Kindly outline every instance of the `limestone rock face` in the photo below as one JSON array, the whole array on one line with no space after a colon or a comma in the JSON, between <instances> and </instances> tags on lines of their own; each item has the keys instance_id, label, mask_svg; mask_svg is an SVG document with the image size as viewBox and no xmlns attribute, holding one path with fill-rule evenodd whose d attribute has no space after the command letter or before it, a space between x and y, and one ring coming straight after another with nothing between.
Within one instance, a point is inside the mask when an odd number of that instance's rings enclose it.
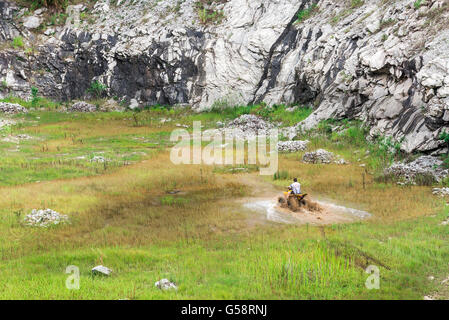
<instances>
[{"instance_id":1,"label":"limestone rock face","mask_svg":"<svg viewBox=\"0 0 449 320\"><path fill-rule=\"evenodd\" d=\"M35 29L39 27L40 26L42 22L41 18L40 18L36 16L31 16L24 18L23 25L25 28L30 29Z\"/></svg>"},{"instance_id":2,"label":"limestone rock face","mask_svg":"<svg viewBox=\"0 0 449 320\"><path fill-rule=\"evenodd\" d=\"M19 34L35 44L36 52L26 56L21 49L0 49L0 81L8 81L8 92L0 91L0 98L12 93L26 98L32 85L38 87L40 93L59 100L83 99L92 82L98 81L106 85L105 95L125 102L133 108L156 104L187 104L200 111L215 105L253 104L266 101L267 105L298 103L314 105L316 109L311 116L290 130L292 137L295 131L311 129L324 119L361 119L370 125L372 137L388 135L401 142L405 152L416 151L434 153L445 151L443 144L438 138L442 130L449 129L449 31L447 23L449 16L449 4L443 0L424 0L417 9L413 0L384 1L380 0L364 1L363 5L350 8L347 1L327 0L228 0L216 1L205 8L216 13L213 19L200 15L195 0L161 0L151 7L147 1L117 1L99 0L88 14L95 18L83 22L78 12L88 10L83 4L68 7L67 25L39 35L29 32L14 19L20 9L13 3L0 0L0 43L9 41ZM308 9L315 1L318 5L305 20L297 22L298 13Z\"/></svg>"},{"instance_id":3,"label":"limestone rock face","mask_svg":"<svg viewBox=\"0 0 449 320\"><path fill-rule=\"evenodd\" d=\"M8 40L12 40L16 36L20 34L19 30L16 26L13 20L14 15L19 12L19 8L13 3L0 1L0 42Z\"/></svg>"}]
</instances>

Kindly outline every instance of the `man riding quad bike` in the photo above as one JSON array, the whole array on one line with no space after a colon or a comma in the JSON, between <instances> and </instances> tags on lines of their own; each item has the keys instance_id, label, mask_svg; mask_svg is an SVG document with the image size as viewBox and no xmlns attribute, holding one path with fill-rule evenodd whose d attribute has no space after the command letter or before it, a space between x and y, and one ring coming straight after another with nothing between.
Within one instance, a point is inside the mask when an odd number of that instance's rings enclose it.
<instances>
[{"instance_id":1,"label":"man riding quad bike","mask_svg":"<svg viewBox=\"0 0 449 320\"><path fill-rule=\"evenodd\" d=\"M302 206L306 205L306 201L305 198L308 194L302 194L301 191L301 186L297 179L298 178L294 178L293 183L288 187L288 191L284 193L284 197L279 197L279 202L281 206L282 207L286 208L286 207L290 208L291 211L295 212L299 210Z\"/></svg>"}]
</instances>

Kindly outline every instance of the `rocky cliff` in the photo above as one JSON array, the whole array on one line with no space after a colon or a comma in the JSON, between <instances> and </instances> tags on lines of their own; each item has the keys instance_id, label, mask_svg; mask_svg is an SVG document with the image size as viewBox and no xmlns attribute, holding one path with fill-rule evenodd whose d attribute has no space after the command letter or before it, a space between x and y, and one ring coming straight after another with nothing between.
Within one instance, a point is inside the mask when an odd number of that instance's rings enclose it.
<instances>
[{"instance_id":1,"label":"rocky cliff","mask_svg":"<svg viewBox=\"0 0 449 320\"><path fill-rule=\"evenodd\" d=\"M92 81L97 80L105 85L107 95L127 102L132 107L155 104L188 104L199 111L218 103L232 105L264 102L268 104L301 103L314 105L315 113L291 131L313 128L321 120L331 118L358 118L370 124L372 136L390 135L400 142L404 151L446 152L438 136L449 124L449 29L446 23L449 16L449 3L445 0L344 0L218 0L214 1L180 0L97 1L94 7L72 6L68 8L68 19L63 27L46 26L43 11L35 12L30 15L13 3L0 0L0 80L3 84L0 95L13 94L28 97L31 86L37 87L40 93L55 99L68 100L84 97ZM24 37L24 46L10 44L16 37Z\"/></svg>"}]
</instances>

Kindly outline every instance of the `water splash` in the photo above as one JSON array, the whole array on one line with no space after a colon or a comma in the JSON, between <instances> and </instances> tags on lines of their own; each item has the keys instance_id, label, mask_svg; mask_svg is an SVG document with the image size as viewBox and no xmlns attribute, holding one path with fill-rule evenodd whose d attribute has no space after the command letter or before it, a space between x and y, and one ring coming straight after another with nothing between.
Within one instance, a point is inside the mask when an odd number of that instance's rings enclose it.
<instances>
[{"instance_id":1,"label":"water splash","mask_svg":"<svg viewBox=\"0 0 449 320\"><path fill-rule=\"evenodd\" d=\"M298 221L294 217L286 213L281 212L276 209L277 205L276 201L270 200L261 200L259 201L251 202L244 204L244 207L253 211L259 212L266 213L267 220L275 222L282 223L292 224Z\"/></svg>"},{"instance_id":2,"label":"water splash","mask_svg":"<svg viewBox=\"0 0 449 320\"><path fill-rule=\"evenodd\" d=\"M365 219L370 217L373 215L368 212L356 209L338 205L335 204L330 202L321 201L317 201L317 203L321 205L338 212L350 214L351 215L361 219Z\"/></svg>"}]
</instances>

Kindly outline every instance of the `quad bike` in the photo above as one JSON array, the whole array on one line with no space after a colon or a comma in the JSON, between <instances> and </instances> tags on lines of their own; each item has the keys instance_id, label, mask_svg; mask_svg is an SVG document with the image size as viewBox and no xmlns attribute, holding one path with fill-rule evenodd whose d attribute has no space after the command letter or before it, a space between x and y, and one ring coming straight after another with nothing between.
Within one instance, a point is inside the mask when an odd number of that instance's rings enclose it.
<instances>
[{"instance_id":1,"label":"quad bike","mask_svg":"<svg viewBox=\"0 0 449 320\"><path fill-rule=\"evenodd\" d=\"M289 208L291 211L295 212L299 210L302 207L306 205L306 201L305 199L307 195L308 194L295 194L291 193L286 202L286 198L289 192L291 192L290 187L288 192L284 192L284 196L278 198L278 201L281 207L285 208Z\"/></svg>"}]
</instances>

